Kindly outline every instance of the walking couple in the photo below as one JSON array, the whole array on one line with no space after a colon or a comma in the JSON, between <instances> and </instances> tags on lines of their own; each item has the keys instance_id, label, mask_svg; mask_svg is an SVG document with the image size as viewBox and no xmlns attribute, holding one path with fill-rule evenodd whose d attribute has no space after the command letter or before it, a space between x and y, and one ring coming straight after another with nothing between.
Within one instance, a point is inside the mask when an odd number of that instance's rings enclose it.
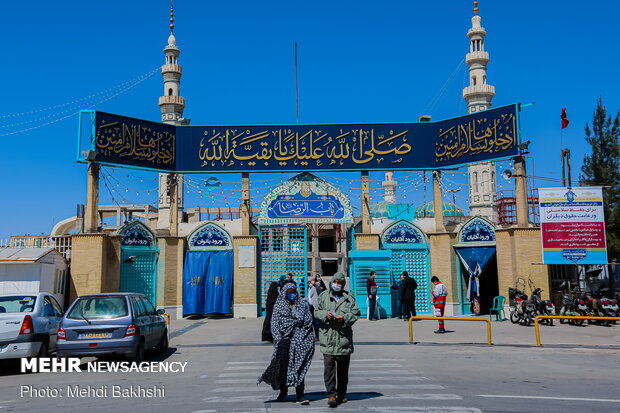
<instances>
[{"instance_id":1,"label":"walking couple","mask_svg":"<svg viewBox=\"0 0 620 413\"><path fill-rule=\"evenodd\" d=\"M288 387L294 387L296 391L296 403L306 405L310 402L304 397L305 377L314 356L314 338L313 319L308 304L300 298L295 284L287 283L282 288L274 306L271 322L271 328L274 344L271 362L263 374L258 378L257 383L265 382L275 390L280 390L277 401L284 401L288 394ZM352 325L359 319L360 312L355 298L344 290L345 278L343 274L337 272L332 278L329 289L319 295L313 316L320 321L319 334L320 349L324 359L324 379L329 407L335 407L346 402L350 356L353 351Z\"/></svg>"}]
</instances>

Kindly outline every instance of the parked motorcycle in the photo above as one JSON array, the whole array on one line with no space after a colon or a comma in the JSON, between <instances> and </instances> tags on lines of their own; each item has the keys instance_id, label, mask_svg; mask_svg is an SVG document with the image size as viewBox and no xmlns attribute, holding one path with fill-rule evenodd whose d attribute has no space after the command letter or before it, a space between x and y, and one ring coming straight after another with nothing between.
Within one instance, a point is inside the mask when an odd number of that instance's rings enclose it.
<instances>
[{"instance_id":1,"label":"parked motorcycle","mask_svg":"<svg viewBox=\"0 0 620 413\"><path fill-rule=\"evenodd\" d=\"M524 307L523 303L528 297L524 292L515 288L509 288L509 298L512 299L514 304L510 308L510 321L514 324L520 323L520 322L524 315Z\"/></svg>"},{"instance_id":2,"label":"parked motorcycle","mask_svg":"<svg viewBox=\"0 0 620 413\"><path fill-rule=\"evenodd\" d=\"M585 316L587 309L587 305L585 301L572 296L571 294L565 294L563 297L563 305L560 310L559 315L572 316ZM560 319L560 324L568 323L572 325L579 326L583 325L584 321L583 319Z\"/></svg>"},{"instance_id":3,"label":"parked motorcycle","mask_svg":"<svg viewBox=\"0 0 620 413\"><path fill-rule=\"evenodd\" d=\"M556 315L555 308L554 304L549 300L542 300L541 296L542 289L537 288L532 291L532 300L539 315ZM553 319L541 319L541 323L551 326L553 325Z\"/></svg>"}]
</instances>

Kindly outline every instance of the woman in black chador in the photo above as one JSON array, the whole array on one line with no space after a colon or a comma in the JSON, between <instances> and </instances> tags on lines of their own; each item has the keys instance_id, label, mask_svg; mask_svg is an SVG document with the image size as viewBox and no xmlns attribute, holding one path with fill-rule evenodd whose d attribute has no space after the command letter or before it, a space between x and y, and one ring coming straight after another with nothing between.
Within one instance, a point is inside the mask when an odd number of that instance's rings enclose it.
<instances>
[{"instance_id":1,"label":"woman in black chador","mask_svg":"<svg viewBox=\"0 0 620 413\"><path fill-rule=\"evenodd\" d=\"M262 329L262 336L261 340L264 341L273 343L273 337L271 331L271 322L273 310L275 303L277 299L285 277L283 275L279 281L273 281L270 285L267 295L266 300L266 312L264 321Z\"/></svg>"},{"instance_id":2,"label":"woman in black chador","mask_svg":"<svg viewBox=\"0 0 620 413\"><path fill-rule=\"evenodd\" d=\"M257 379L257 383L264 382L269 385L275 390L280 390L277 401L284 401L288 393L288 387L295 387L296 393L296 402L302 404L310 404L304 397L304 386L305 376L310 366L314 352L314 336L313 319L307 303L301 298L297 292L296 284L287 282L282 288L274 306L271 324L271 329L274 341L274 347L271 362L263 374Z\"/></svg>"}]
</instances>

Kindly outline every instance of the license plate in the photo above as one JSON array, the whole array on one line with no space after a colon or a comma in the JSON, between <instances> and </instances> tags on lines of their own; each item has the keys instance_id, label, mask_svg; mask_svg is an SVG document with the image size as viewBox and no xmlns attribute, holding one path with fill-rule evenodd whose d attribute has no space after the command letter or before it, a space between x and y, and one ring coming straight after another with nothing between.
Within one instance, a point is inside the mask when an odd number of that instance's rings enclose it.
<instances>
[{"instance_id":1,"label":"license plate","mask_svg":"<svg viewBox=\"0 0 620 413\"><path fill-rule=\"evenodd\" d=\"M78 335L78 339L85 339L104 338L109 338L113 335L109 332L99 332L97 333L82 333Z\"/></svg>"}]
</instances>

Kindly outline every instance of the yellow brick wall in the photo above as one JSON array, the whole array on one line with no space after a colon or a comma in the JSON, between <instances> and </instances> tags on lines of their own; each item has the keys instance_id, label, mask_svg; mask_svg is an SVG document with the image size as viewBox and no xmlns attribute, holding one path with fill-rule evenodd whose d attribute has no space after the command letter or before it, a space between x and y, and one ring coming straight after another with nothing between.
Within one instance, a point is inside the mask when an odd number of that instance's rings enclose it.
<instances>
[{"instance_id":1,"label":"yellow brick wall","mask_svg":"<svg viewBox=\"0 0 620 413\"><path fill-rule=\"evenodd\" d=\"M380 235L376 234L355 234L355 250L379 250L380 240Z\"/></svg>"},{"instance_id":2,"label":"yellow brick wall","mask_svg":"<svg viewBox=\"0 0 620 413\"><path fill-rule=\"evenodd\" d=\"M257 304L258 287L257 283L258 271L258 265L259 253L257 245L258 238L255 236L233 236L234 260L234 283L233 287L234 295L234 305L243 304ZM253 268L239 268L239 246L255 246L255 264Z\"/></svg>"},{"instance_id":3,"label":"yellow brick wall","mask_svg":"<svg viewBox=\"0 0 620 413\"><path fill-rule=\"evenodd\" d=\"M72 250L70 276L70 285L69 298L71 303L78 295L101 293L105 274L106 240L106 234L80 234L72 236Z\"/></svg>"},{"instance_id":4,"label":"yellow brick wall","mask_svg":"<svg viewBox=\"0 0 620 413\"><path fill-rule=\"evenodd\" d=\"M500 294L508 298L508 287L514 287L520 279L520 289L525 282L527 295L531 295L531 290L528 280L532 281L534 287L543 288L542 299L549 299L550 293L548 270L546 265L540 265L542 262L541 237L539 228L512 228L496 230L497 245L497 257L499 288Z\"/></svg>"},{"instance_id":5,"label":"yellow brick wall","mask_svg":"<svg viewBox=\"0 0 620 413\"><path fill-rule=\"evenodd\" d=\"M457 270L457 257L452 247L456 241L456 233L435 233L429 235L430 246L431 272L429 275L429 285L430 279L435 274L448 289L448 302L455 303L459 301L459 296Z\"/></svg>"},{"instance_id":6,"label":"yellow brick wall","mask_svg":"<svg viewBox=\"0 0 620 413\"><path fill-rule=\"evenodd\" d=\"M102 288L101 292L118 292L120 288L120 267L121 253L120 236L106 236L105 249L105 276L102 284Z\"/></svg>"},{"instance_id":7,"label":"yellow brick wall","mask_svg":"<svg viewBox=\"0 0 620 413\"><path fill-rule=\"evenodd\" d=\"M159 268L164 271L158 272L158 286L163 286L163 305L168 306L175 306L182 305L182 285L183 267L184 245L184 238L176 237L159 237L160 253L160 259L163 260L162 267ZM158 293L158 305L161 305L159 297ZM159 280L159 277L163 277L163 280Z\"/></svg>"}]
</instances>

